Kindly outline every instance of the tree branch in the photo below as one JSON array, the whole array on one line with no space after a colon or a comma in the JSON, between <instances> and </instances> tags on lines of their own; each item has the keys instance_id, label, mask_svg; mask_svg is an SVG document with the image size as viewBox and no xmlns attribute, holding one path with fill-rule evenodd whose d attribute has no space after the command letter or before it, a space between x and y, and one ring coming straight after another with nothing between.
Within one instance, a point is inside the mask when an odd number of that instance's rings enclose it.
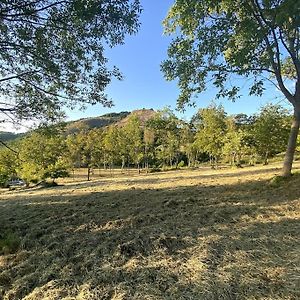
<instances>
[{"instance_id":1,"label":"tree branch","mask_svg":"<svg viewBox=\"0 0 300 300\"><path fill-rule=\"evenodd\" d=\"M19 153L6 144L4 141L0 140L0 144L1 144L8 149L18 155L19 155Z\"/></svg>"},{"instance_id":2,"label":"tree branch","mask_svg":"<svg viewBox=\"0 0 300 300\"><path fill-rule=\"evenodd\" d=\"M30 71L15 75L10 76L10 77L2 78L1 77L0 82L6 81L22 77L23 76L39 72L40 71L35 70L37 71Z\"/></svg>"},{"instance_id":3,"label":"tree branch","mask_svg":"<svg viewBox=\"0 0 300 300\"><path fill-rule=\"evenodd\" d=\"M259 25L260 25L263 29L264 25L262 22L266 23L264 24L269 27L272 33L274 40L275 44L276 52L274 53L273 48L270 43L269 38L267 34L264 35L264 40L266 44L270 59L271 64L280 89L288 100L294 105L296 104L295 101L294 97L286 87L284 84L281 71L280 54L278 42L274 29L264 17L261 13L261 8L257 0L253 0L252 3L254 7L249 6L254 10L252 12L254 17L257 21ZM274 54L276 57L277 63L274 59Z\"/></svg>"},{"instance_id":4,"label":"tree branch","mask_svg":"<svg viewBox=\"0 0 300 300\"><path fill-rule=\"evenodd\" d=\"M42 11L44 11L52 7L62 4L66 3L70 3L69 1L63 0L62 1L58 1L50 4L46 6L42 7L38 9L33 10L31 13L20 13L4 15L2 16L9 17L13 17L26 16L30 16Z\"/></svg>"}]
</instances>

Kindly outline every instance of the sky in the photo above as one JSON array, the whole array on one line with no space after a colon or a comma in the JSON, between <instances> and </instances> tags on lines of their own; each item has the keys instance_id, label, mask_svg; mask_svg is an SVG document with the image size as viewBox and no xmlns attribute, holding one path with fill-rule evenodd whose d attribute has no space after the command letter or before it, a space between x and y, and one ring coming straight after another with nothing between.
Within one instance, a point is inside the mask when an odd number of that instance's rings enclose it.
<instances>
[{"instance_id":1,"label":"sky","mask_svg":"<svg viewBox=\"0 0 300 300\"><path fill-rule=\"evenodd\" d=\"M130 111L145 108L161 109L168 106L175 110L179 91L176 82L169 82L164 79L163 74L160 70L160 63L167 58L167 49L172 38L163 34L163 30L162 21L166 16L169 9L175 1L171 0L154 1L152 0L142 0L143 11L140 18L141 26L137 35L127 37L124 44L108 50L107 55L111 65L116 65L121 71L124 77L123 81L113 81L106 91L110 98L112 98L115 106L111 108L104 108L100 105L92 106L83 112L73 111L68 111L68 120L72 120L85 117L97 116L111 112ZM275 87L270 85L267 92L263 97L251 97L247 96L247 89L244 88L242 97L234 103L226 99L214 103L223 105L226 112L230 114L243 113L252 114L258 111L261 106L269 102L285 104L282 100L283 98L280 92ZM215 95L215 91L213 87L205 93L198 95L195 108L187 108L184 113L175 112L179 117L188 120L199 108L209 106ZM241 80L241 86L247 86L245 81Z\"/></svg>"},{"instance_id":2,"label":"sky","mask_svg":"<svg viewBox=\"0 0 300 300\"><path fill-rule=\"evenodd\" d=\"M124 77L122 81L114 80L105 91L115 104L112 108L105 108L100 105L88 106L85 111L73 110L75 111L66 110L67 114L67 120L75 120L81 118L97 116L112 112L129 111L145 108L161 109L167 106L174 110L176 109L176 102L179 92L176 82L169 82L164 79L163 74L160 70L160 63L167 58L167 48L172 38L163 34L163 29L162 22L174 0L141 0L143 11L140 18L141 26L139 31L136 35L127 37L124 44L111 49L107 49L106 55L111 66L115 65L120 69ZM226 99L214 103L223 105L227 113L232 114L241 113L252 114L258 111L261 106L269 102L285 104L282 100L283 98L280 92L273 86L269 86L267 91L263 97L251 97L247 96L247 89L243 89L243 96L234 103ZM196 107L192 108L187 108L184 113L175 112L179 117L188 120L196 113L198 109L209 105L213 99L216 91L212 87L207 89L209 91L197 96ZM241 87L247 85L245 80L240 80Z\"/></svg>"}]
</instances>

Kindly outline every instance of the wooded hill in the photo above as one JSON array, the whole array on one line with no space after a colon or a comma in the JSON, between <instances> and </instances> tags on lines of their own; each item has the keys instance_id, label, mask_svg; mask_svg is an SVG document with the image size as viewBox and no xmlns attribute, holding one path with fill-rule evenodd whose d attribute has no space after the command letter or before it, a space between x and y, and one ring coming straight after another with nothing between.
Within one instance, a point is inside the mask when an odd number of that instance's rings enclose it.
<instances>
[{"instance_id":1,"label":"wooded hill","mask_svg":"<svg viewBox=\"0 0 300 300\"><path fill-rule=\"evenodd\" d=\"M19 138L24 134L20 133L16 133L4 131L0 131L0 141L6 142L15 140L15 139Z\"/></svg>"},{"instance_id":2,"label":"wooded hill","mask_svg":"<svg viewBox=\"0 0 300 300\"><path fill-rule=\"evenodd\" d=\"M154 116L156 112L152 109L142 109L138 110L135 110L131 112L125 111L117 113L114 112L95 117L82 118L78 120L66 122L66 126L65 131L67 134L71 134L79 132L82 130L88 130L98 128L102 128L114 124L120 127L126 125L132 116L136 116L140 120L141 124L143 124ZM0 140L4 142L12 141L24 135L23 133L17 133L2 131L0 131Z\"/></svg>"},{"instance_id":3,"label":"wooded hill","mask_svg":"<svg viewBox=\"0 0 300 300\"><path fill-rule=\"evenodd\" d=\"M106 127L113 124L119 127L125 126L129 121L133 117L137 117L142 125L143 125L149 120L155 116L156 112L152 109L142 109L138 110L135 110L131 112L125 111L118 113L110 113L97 117L83 118L76 121L72 121L68 122L66 128L66 132L69 134L78 132L82 130L86 130Z\"/></svg>"}]
</instances>

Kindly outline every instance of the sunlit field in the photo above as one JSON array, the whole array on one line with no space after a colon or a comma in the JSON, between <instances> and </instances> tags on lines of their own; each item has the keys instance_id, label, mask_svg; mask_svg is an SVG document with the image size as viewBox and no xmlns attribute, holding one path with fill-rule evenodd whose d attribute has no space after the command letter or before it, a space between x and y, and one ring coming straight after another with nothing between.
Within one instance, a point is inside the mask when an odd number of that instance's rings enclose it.
<instances>
[{"instance_id":1,"label":"sunlit field","mask_svg":"<svg viewBox=\"0 0 300 300\"><path fill-rule=\"evenodd\" d=\"M279 173L279 165L273 164L266 167L251 167L239 169L229 169L211 170L207 168L194 170L181 170L156 173L140 174L135 170L121 172L121 170L95 172L90 182L86 181L86 171L77 172L69 178L59 181L61 185L54 188L34 188L24 191L2 191L0 203L0 234L9 233L14 242L2 248L0 255L0 299L119 299L300 299L300 200L300 178L298 174L287 180L279 180L273 177ZM300 164L296 164L295 171L299 170Z\"/></svg>"}]
</instances>

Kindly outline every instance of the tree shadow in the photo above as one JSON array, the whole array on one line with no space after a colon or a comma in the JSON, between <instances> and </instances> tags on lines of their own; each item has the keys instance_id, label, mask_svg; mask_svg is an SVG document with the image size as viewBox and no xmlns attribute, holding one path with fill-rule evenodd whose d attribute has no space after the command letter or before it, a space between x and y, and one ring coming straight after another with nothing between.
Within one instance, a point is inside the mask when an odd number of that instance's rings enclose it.
<instances>
[{"instance_id":1,"label":"tree shadow","mask_svg":"<svg viewBox=\"0 0 300 300\"><path fill-rule=\"evenodd\" d=\"M250 182L227 185L179 187L170 189L106 191L80 195L71 194L48 196L28 195L0 201L0 228L14 230L22 239L21 249L17 253L0 258L0 296L10 299L42 299L48 297L55 299L71 298L92 299L235 299L263 298L290 299L300 296L297 290L297 267L299 263L299 224L296 220L297 208L300 191L292 186L299 183L299 178L294 178L293 182L275 186L270 185L267 181Z\"/></svg>"}]
</instances>

